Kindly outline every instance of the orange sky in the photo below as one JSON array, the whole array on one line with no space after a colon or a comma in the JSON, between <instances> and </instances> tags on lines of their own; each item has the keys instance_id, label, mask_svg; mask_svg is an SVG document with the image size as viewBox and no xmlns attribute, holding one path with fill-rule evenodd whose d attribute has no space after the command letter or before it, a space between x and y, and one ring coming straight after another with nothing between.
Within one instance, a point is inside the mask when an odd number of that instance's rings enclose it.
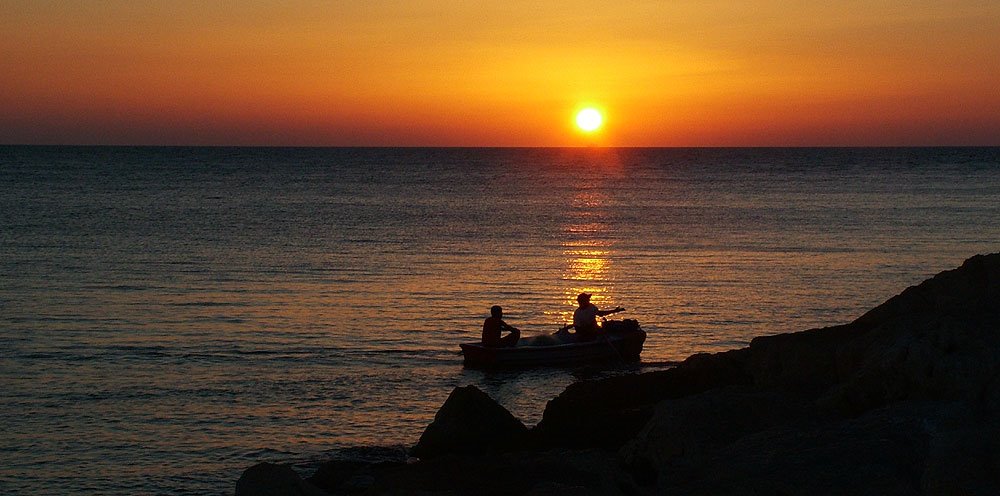
<instances>
[{"instance_id":1,"label":"orange sky","mask_svg":"<svg viewBox=\"0 0 1000 496\"><path fill-rule=\"evenodd\" d=\"M112 0L7 0L0 21L0 143L137 144L520 146L569 146L1000 145L1000 3L993 0L882 2L860 1L674 1L472 2L456 0L259 1L251 2ZM573 130L573 112L587 102L605 110L606 127L592 138Z\"/></svg>"}]
</instances>

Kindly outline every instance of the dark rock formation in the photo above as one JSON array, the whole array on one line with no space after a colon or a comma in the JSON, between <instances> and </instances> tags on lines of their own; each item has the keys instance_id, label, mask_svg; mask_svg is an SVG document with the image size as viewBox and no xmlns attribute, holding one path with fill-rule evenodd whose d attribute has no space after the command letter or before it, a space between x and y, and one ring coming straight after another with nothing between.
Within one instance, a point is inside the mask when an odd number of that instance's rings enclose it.
<instances>
[{"instance_id":1,"label":"dark rock formation","mask_svg":"<svg viewBox=\"0 0 1000 496\"><path fill-rule=\"evenodd\" d=\"M984 424L975 422L953 428L939 433L931 439L928 456L921 481L923 494L983 496L1000 494L1000 425L995 418L992 423Z\"/></svg>"},{"instance_id":2,"label":"dark rock formation","mask_svg":"<svg viewBox=\"0 0 1000 496\"><path fill-rule=\"evenodd\" d=\"M972 257L956 270L946 272L907 290L848 325L753 339L745 372L753 378L753 388L728 388L661 402L645 428L621 451L622 461L638 482L658 492L692 494L1000 494L1000 438L997 434L997 390L1000 362L1000 255Z\"/></svg>"},{"instance_id":3,"label":"dark rock formation","mask_svg":"<svg viewBox=\"0 0 1000 496\"><path fill-rule=\"evenodd\" d=\"M332 494L359 494L369 489L385 471L403 465L403 463L381 462L373 463L360 461L332 460L321 465L307 481Z\"/></svg>"},{"instance_id":4,"label":"dark rock formation","mask_svg":"<svg viewBox=\"0 0 1000 496\"><path fill-rule=\"evenodd\" d=\"M638 477L642 478L642 471L670 462L691 467L699 466L717 450L749 434L782 427L795 426L808 418L816 418L815 409L809 402L773 392L760 391L744 386L717 389L683 398L660 401L653 417L633 440L621 450L623 462L635 470Z\"/></svg>"},{"instance_id":5,"label":"dark rock formation","mask_svg":"<svg viewBox=\"0 0 1000 496\"><path fill-rule=\"evenodd\" d=\"M527 430L524 424L486 394L474 386L455 388L436 415L434 420L425 430L418 443L411 452L413 456L423 459L427 459L446 454L477 454L512 449L524 443Z\"/></svg>"},{"instance_id":6,"label":"dark rock formation","mask_svg":"<svg viewBox=\"0 0 1000 496\"><path fill-rule=\"evenodd\" d=\"M413 464L400 466L384 471L366 494L440 494L498 496L533 494L567 495L571 494L616 495L630 491L628 481L622 478L611 453L592 450L551 450L487 454L477 456L447 455Z\"/></svg>"},{"instance_id":7,"label":"dark rock formation","mask_svg":"<svg viewBox=\"0 0 1000 496\"><path fill-rule=\"evenodd\" d=\"M253 466L244 471L236 485L236 496L328 496L328 494L310 483L302 480L298 474L288 466L269 463L264 462Z\"/></svg>"},{"instance_id":8,"label":"dark rock formation","mask_svg":"<svg viewBox=\"0 0 1000 496\"><path fill-rule=\"evenodd\" d=\"M911 495L919 493L920 475L927 450L929 436L923 424L924 415L936 415L936 412L912 412L904 409L877 411L855 419L842 419L823 422L797 422L745 433L731 441L708 451L707 455L698 460L685 459L680 463L664 462L660 467L657 488L665 493L692 494L775 494L798 495Z\"/></svg>"},{"instance_id":9,"label":"dark rock formation","mask_svg":"<svg viewBox=\"0 0 1000 496\"><path fill-rule=\"evenodd\" d=\"M1000 265L1000 258L979 256L968 260L961 268L947 272L908 290L857 320L856 324L869 329L857 339L845 343L838 355L838 367L842 371L840 384L823 399L828 405L854 412L904 399L965 399L974 407L996 411L997 379L1000 368Z\"/></svg>"},{"instance_id":10,"label":"dark rock formation","mask_svg":"<svg viewBox=\"0 0 1000 496\"><path fill-rule=\"evenodd\" d=\"M750 373L759 387L808 392L823 396L819 404L843 413L856 414L896 401L911 399L967 399L978 407L995 409L997 405L997 379L1000 366L1000 254L971 257L960 268L942 273L896 296L847 325L790 334L755 338L750 345Z\"/></svg>"},{"instance_id":11,"label":"dark rock formation","mask_svg":"<svg viewBox=\"0 0 1000 496\"><path fill-rule=\"evenodd\" d=\"M621 376L595 381L585 381L572 384L558 396L548 402L541 421L532 432L542 444L580 448L587 447L617 449L634 436L652 415L656 403L665 399L682 397L719 387L751 383L751 378L746 371L747 350L736 350L722 353L693 355L672 369L633 376Z\"/></svg>"},{"instance_id":12,"label":"dark rock formation","mask_svg":"<svg viewBox=\"0 0 1000 496\"><path fill-rule=\"evenodd\" d=\"M793 333L753 338L749 348L749 368L747 372L753 377L753 382L758 388L775 389L805 393L818 393L838 383L837 355L845 343L861 334L861 330L856 325L844 325Z\"/></svg>"}]
</instances>

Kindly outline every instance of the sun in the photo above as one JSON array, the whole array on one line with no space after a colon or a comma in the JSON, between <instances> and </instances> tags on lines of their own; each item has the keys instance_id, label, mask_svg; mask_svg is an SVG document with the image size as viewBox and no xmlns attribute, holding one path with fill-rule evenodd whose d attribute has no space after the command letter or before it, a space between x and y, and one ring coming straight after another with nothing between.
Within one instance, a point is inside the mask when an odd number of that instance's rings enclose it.
<instances>
[{"instance_id":1,"label":"sun","mask_svg":"<svg viewBox=\"0 0 1000 496\"><path fill-rule=\"evenodd\" d=\"M576 124L583 132L594 132L602 126L603 122L603 116L597 109L590 107L580 110L576 115Z\"/></svg>"}]
</instances>

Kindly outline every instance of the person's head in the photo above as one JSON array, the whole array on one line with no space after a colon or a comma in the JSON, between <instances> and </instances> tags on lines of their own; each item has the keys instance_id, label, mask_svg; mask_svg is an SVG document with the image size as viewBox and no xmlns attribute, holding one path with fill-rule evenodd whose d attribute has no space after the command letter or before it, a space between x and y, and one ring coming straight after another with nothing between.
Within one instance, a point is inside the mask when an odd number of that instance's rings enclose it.
<instances>
[{"instance_id":1,"label":"person's head","mask_svg":"<svg viewBox=\"0 0 1000 496\"><path fill-rule=\"evenodd\" d=\"M591 294L584 293L580 293L577 297L577 301L580 306L582 306L586 305L590 302Z\"/></svg>"},{"instance_id":2,"label":"person's head","mask_svg":"<svg viewBox=\"0 0 1000 496\"><path fill-rule=\"evenodd\" d=\"M490 312L492 317L501 318L502 316L502 307L498 305L496 305L491 307Z\"/></svg>"}]
</instances>

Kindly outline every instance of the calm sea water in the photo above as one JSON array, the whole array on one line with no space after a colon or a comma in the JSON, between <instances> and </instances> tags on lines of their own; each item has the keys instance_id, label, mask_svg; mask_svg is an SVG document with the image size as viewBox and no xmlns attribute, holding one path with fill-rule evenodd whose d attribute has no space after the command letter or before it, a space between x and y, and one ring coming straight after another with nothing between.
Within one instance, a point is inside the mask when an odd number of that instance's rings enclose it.
<instances>
[{"instance_id":1,"label":"calm sea water","mask_svg":"<svg viewBox=\"0 0 1000 496\"><path fill-rule=\"evenodd\" d=\"M230 494L242 469L262 459L308 463L330 456L368 456L362 447L411 446L454 386L476 384L529 424L539 421L546 400L589 372L554 369L489 374L463 369L457 343L477 339L490 305L503 304L507 320L529 334L551 332L570 319L576 293L590 291L599 307L625 306L649 333L641 367L606 374L655 368L697 352L743 347L754 336L847 322L905 288L978 253L1000 251L1000 149L353 149L0 147L0 492L7 494Z\"/></svg>"}]
</instances>

